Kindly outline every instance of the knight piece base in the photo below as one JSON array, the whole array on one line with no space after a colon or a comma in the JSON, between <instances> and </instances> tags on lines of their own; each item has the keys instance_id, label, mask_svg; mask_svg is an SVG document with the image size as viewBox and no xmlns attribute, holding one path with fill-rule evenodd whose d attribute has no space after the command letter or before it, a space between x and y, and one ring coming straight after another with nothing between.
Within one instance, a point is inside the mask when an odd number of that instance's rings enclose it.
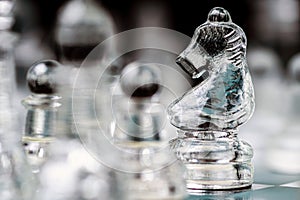
<instances>
[{"instance_id":1,"label":"knight piece base","mask_svg":"<svg viewBox=\"0 0 300 200\"><path fill-rule=\"evenodd\" d=\"M170 141L170 144L177 157L185 164L186 168L185 178L187 183L187 189L190 194L207 194L238 191L250 188L253 182L253 167L251 161L253 154L252 147L247 143L238 139L235 134L223 132L198 132L196 133L185 133L177 138Z\"/></svg>"}]
</instances>

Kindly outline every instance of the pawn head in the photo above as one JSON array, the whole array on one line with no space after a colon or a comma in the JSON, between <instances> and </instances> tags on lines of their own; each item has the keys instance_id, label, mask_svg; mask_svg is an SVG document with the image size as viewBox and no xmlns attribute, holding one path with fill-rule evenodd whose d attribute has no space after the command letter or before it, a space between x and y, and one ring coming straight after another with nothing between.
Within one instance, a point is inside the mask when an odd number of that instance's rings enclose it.
<instances>
[{"instance_id":1,"label":"pawn head","mask_svg":"<svg viewBox=\"0 0 300 200\"><path fill-rule=\"evenodd\" d=\"M57 84L55 78L55 71L61 64L56 61L52 60L45 60L34 63L28 71L27 74L27 83L29 88L32 93L39 94L54 94L56 91Z\"/></svg>"},{"instance_id":2,"label":"pawn head","mask_svg":"<svg viewBox=\"0 0 300 200\"><path fill-rule=\"evenodd\" d=\"M158 67L156 65L152 64L145 64L134 62L126 66L121 75L121 77L120 81L121 87L124 93L130 97L135 98L144 98L151 97L157 93L160 89L160 71Z\"/></svg>"}]
</instances>

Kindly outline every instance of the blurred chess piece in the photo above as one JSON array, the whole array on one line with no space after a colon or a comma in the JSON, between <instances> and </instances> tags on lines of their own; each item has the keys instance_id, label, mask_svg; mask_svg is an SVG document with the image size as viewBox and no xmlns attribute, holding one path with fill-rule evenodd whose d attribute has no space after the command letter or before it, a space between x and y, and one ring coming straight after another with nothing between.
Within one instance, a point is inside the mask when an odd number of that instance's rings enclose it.
<instances>
[{"instance_id":1,"label":"blurred chess piece","mask_svg":"<svg viewBox=\"0 0 300 200\"><path fill-rule=\"evenodd\" d=\"M111 16L102 7L92 0L70 0L62 7L59 13L58 18L55 36L57 45L60 50L60 60L63 64L72 65L79 68L82 62L95 47L114 33L114 25ZM105 48L104 48L99 51L99 57L105 57L107 53Z\"/></svg>"},{"instance_id":2,"label":"blurred chess piece","mask_svg":"<svg viewBox=\"0 0 300 200\"><path fill-rule=\"evenodd\" d=\"M283 114L285 107L282 103L283 96L282 94L286 85L283 80L283 75L282 64L279 57L272 50L265 47L257 46L248 49L247 56L248 62L253 81L255 92L256 110L255 108L254 117L250 119L246 125L241 127L240 134L243 138L251 143L254 149L259 151L255 157L256 163L260 165L264 163L263 161L265 156L264 152L266 145L271 137L282 131L285 120Z\"/></svg>"},{"instance_id":3,"label":"blurred chess piece","mask_svg":"<svg viewBox=\"0 0 300 200\"><path fill-rule=\"evenodd\" d=\"M250 38L254 39L260 43L272 48L279 52L280 57L283 61L287 61L299 48L300 41L299 38L300 28L299 1L295 0L256 0L252 1L249 1L249 8L251 11L251 18L249 18L249 34L252 34Z\"/></svg>"},{"instance_id":4,"label":"blurred chess piece","mask_svg":"<svg viewBox=\"0 0 300 200\"><path fill-rule=\"evenodd\" d=\"M70 129L62 132L72 132L76 135L78 131L75 126L73 116L74 113L81 115L80 118L85 118L86 123L91 122L89 126L93 126L97 117L101 120L108 117L109 112L104 111L109 106L110 89L120 72L120 65L117 63L107 63L108 60L115 55L115 45L111 42L102 42L109 37L113 35L114 31L114 24L110 15L105 9L92 0L70 0L60 10L55 32L55 37L59 52L60 61L66 66L70 67L69 72L66 76L70 76L74 78L61 90L63 99L61 113L64 113L65 122L60 123L60 128L67 124L64 129ZM97 88L99 79L105 76L105 82L101 88ZM99 67L104 68L105 75L100 73ZM107 116L102 116L104 112Z\"/></svg>"},{"instance_id":5,"label":"blurred chess piece","mask_svg":"<svg viewBox=\"0 0 300 200\"><path fill-rule=\"evenodd\" d=\"M0 172L1 176L0 181L0 195L1 199L10 200L18 199L25 200L31 200L35 189L35 182L29 167L27 164L25 155L22 150L21 146L18 142L20 138L20 130L16 108L15 95L16 88L15 77L15 69L13 51L17 36L10 31L14 21L13 10L15 1L11 0L0 0L0 38L1 42L0 47L0 104Z\"/></svg>"},{"instance_id":6,"label":"blurred chess piece","mask_svg":"<svg viewBox=\"0 0 300 200\"><path fill-rule=\"evenodd\" d=\"M118 176L124 186L124 192L127 199L184 199L185 195L185 183L182 176L183 172L183 167L170 150L168 146L168 139L163 131L165 118L166 116L163 108L159 101L160 81L160 72L158 67L153 64L131 63L124 68L121 76L120 83L124 96L120 98L114 104L116 120L116 130L113 136L114 144L122 150L120 163L122 171L118 172Z\"/></svg>"},{"instance_id":7,"label":"blurred chess piece","mask_svg":"<svg viewBox=\"0 0 300 200\"><path fill-rule=\"evenodd\" d=\"M269 142L266 156L267 160L268 168L273 171L281 173L290 174L300 174L300 127L299 123L300 117L300 108L299 104L300 98L300 54L296 54L296 55L292 57L288 64L288 69L289 81L288 90L286 95L287 97L285 101L288 105L286 115L285 117L287 118L284 128L281 132L273 137Z\"/></svg>"},{"instance_id":8,"label":"blurred chess piece","mask_svg":"<svg viewBox=\"0 0 300 200\"><path fill-rule=\"evenodd\" d=\"M70 138L67 136L60 135L56 141L50 147L51 155L47 160L41 169L39 176L40 187L35 199L38 200L98 200L102 199L111 200L115 200L122 199L114 173L110 169L105 167L86 150L79 139Z\"/></svg>"},{"instance_id":9,"label":"blurred chess piece","mask_svg":"<svg viewBox=\"0 0 300 200\"><path fill-rule=\"evenodd\" d=\"M57 78L58 68L63 67L59 63L53 60L43 60L32 65L27 74L27 83L31 93L29 96L22 101L23 105L27 108L27 112L25 130L22 141L28 160L32 168L33 173L38 173L40 168L49 155L49 145L54 139L57 133L56 125L57 115L56 111L60 104L58 101L60 98L57 94L58 81Z\"/></svg>"},{"instance_id":10,"label":"blurred chess piece","mask_svg":"<svg viewBox=\"0 0 300 200\"><path fill-rule=\"evenodd\" d=\"M39 186L37 192L36 199L60 199L62 193L64 199L98 199L99 195L105 199L118 199L113 196L120 194L115 188L117 188L113 175L111 171L102 166L83 146L78 136L68 128L72 128L71 114L64 110L60 113L60 109L65 109L69 107L69 101L60 100L59 94L64 94L64 90L69 88L69 78L67 75L71 69L54 61L49 60L35 63L29 71L27 76L28 84L32 94L22 102L28 108L26 130L23 138L23 142L29 161L33 168L33 172L38 173ZM101 139L95 139L101 146ZM93 131L90 129L83 130L87 132ZM60 102L68 104L60 106ZM90 184L94 185L91 189Z\"/></svg>"},{"instance_id":11,"label":"blurred chess piece","mask_svg":"<svg viewBox=\"0 0 300 200\"><path fill-rule=\"evenodd\" d=\"M242 29L232 22L230 15L225 9L216 7L209 12L207 21L197 28L190 44L178 57L176 61L181 67L185 71L193 78L203 77L205 80L194 87L172 103L168 108L168 114L172 125L178 128L178 137L170 142L172 148L179 159L184 163L187 168L186 177L188 192L200 194L223 190L237 190L251 187L253 180L253 170L252 161L253 153L252 148L247 142L240 140L237 136L239 126L247 122L254 110L254 92L251 79L246 60L246 37Z\"/></svg>"},{"instance_id":12,"label":"blurred chess piece","mask_svg":"<svg viewBox=\"0 0 300 200\"><path fill-rule=\"evenodd\" d=\"M0 49L0 78L1 76L0 85L1 96L0 101L0 107L2 112L6 111L8 113L0 118L1 126L5 126L5 123L1 123L2 119L11 117L15 120L17 116L16 109L16 104L15 100L16 94L16 84L15 71L14 48L17 40L17 36L9 30L13 26L14 19L13 14L14 0L0 0L0 42L1 40ZM18 126L17 122L15 125Z\"/></svg>"}]
</instances>

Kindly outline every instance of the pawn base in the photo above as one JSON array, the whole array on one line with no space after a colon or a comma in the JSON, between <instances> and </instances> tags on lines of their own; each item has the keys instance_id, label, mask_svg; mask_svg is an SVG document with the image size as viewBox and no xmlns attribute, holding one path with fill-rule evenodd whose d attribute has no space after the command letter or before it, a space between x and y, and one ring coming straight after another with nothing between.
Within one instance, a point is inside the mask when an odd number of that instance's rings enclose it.
<instances>
[{"instance_id":1,"label":"pawn base","mask_svg":"<svg viewBox=\"0 0 300 200\"><path fill-rule=\"evenodd\" d=\"M189 193L206 194L213 193L213 191L218 193L231 191L242 190L246 188L250 188L253 182L253 167L251 161L253 154L252 147L246 142L238 140L236 134L228 133L201 132L196 134L192 134L188 133L169 142L177 157L185 164L186 168L185 178L187 183L187 188Z\"/></svg>"}]
</instances>

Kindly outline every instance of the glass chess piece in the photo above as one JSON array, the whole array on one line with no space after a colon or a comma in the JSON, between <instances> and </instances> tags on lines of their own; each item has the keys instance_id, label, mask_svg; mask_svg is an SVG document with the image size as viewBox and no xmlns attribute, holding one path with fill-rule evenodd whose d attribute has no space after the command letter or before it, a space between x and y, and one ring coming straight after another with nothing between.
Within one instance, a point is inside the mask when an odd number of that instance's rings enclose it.
<instances>
[{"instance_id":1,"label":"glass chess piece","mask_svg":"<svg viewBox=\"0 0 300 200\"><path fill-rule=\"evenodd\" d=\"M63 105L61 113L65 112L65 120L67 121L59 126L62 127L66 124L73 124L64 127L62 132L76 132L72 112L80 112L83 118L90 118L85 121L90 121L92 127L96 117L95 110L100 120L103 118L108 118L108 116L102 116L102 112L108 114L105 110L102 105L107 105L107 97L110 97L110 85L114 84L115 79L119 74L119 67L114 67L118 65L110 65L107 75L105 86L98 90L97 85L100 75L98 66L105 68L108 59L115 54L115 48L113 42L102 42L114 33L114 24L111 16L105 9L92 0L70 0L60 10L56 27L55 38L59 51L60 61L66 66L71 67L70 72L74 78L62 89ZM73 101L78 106L72 108ZM94 91L97 87L97 92ZM95 93L96 97L93 96ZM94 104L96 104L95 109Z\"/></svg>"},{"instance_id":2,"label":"glass chess piece","mask_svg":"<svg viewBox=\"0 0 300 200\"><path fill-rule=\"evenodd\" d=\"M59 63L53 60L43 60L45 61L40 61L32 65L27 74L27 81L31 94L22 101L23 104L27 110L25 130L24 134L22 138L22 142L28 161L32 168L32 173L39 173L40 168L49 156L49 145L54 139L57 132L56 127L57 109L60 105L59 101L60 97L57 94L57 74L58 68L62 67Z\"/></svg>"},{"instance_id":3,"label":"glass chess piece","mask_svg":"<svg viewBox=\"0 0 300 200\"><path fill-rule=\"evenodd\" d=\"M57 108L57 115L55 140L51 142L48 149L49 155L40 168L40 172L38 174L39 186L35 199L40 200L97 200L104 199L111 200L120 199L118 195L120 194L113 171L101 164L101 162L89 152L87 147L76 132L70 131L73 124L71 116L74 113L65 112L73 105L68 105L69 99L64 102L64 97L70 98L73 96L63 95L67 92L71 91L70 80L74 77L69 77L70 71L72 69L65 66L62 66L54 76L58 79L55 85L56 92L63 98L59 101L63 104ZM85 125L83 131L89 133L96 130L91 127L86 125ZM102 146L102 138L93 137L94 141L98 145ZM76 106L85 106L78 111L87 112L84 110L88 106L81 104ZM116 158L118 157L111 152L109 156ZM86 119L81 120L86 121Z\"/></svg>"},{"instance_id":4,"label":"glass chess piece","mask_svg":"<svg viewBox=\"0 0 300 200\"><path fill-rule=\"evenodd\" d=\"M18 118L16 110L15 95L16 86L15 73L14 56L13 52L17 36L10 31L14 21L13 10L15 0L0 0L0 38L1 42L0 47L0 112L0 196L1 200L31 200L35 187L35 181L28 165L27 164L24 152L18 142L19 135L17 134L20 132L18 124Z\"/></svg>"},{"instance_id":5,"label":"glass chess piece","mask_svg":"<svg viewBox=\"0 0 300 200\"><path fill-rule=\"evenodd\" d=\"M270 140L267 146L266 161L268 169L279 173L290 174L300 174L300 133L299 135L300 127L299 123L300 117L300 108L299 104L300 98L300 55L299 53L294 56L291 59L288 63L288 71L289 83L287 88L287 92L285 92L284 102L287 102L286 110L283 114L286 119L283 129L276 135Z\"/></svg>"},{"instance_id":6,"label":"glass chess piece","mask_svg":"<svg viewBox=\"0 0 300 200\"><path fill-rule=\"evenodd\" d=\"M120 86L125 95L119 98L114 104L116 121L116 128L114 136L113 134L114 143L121 151L121 169L118 175L120 182L124 187L124 193L127 199L184 199L186 192L185 183L182 176L183 172L183 166L170 151L168 144L163 133L163 114L164 110L159 102L158 95L160 88L160 79L159 68L152 64L144 64L135 62L127 65L121 75L120 82Z\"/></svg>"},{"instance_id":7,"label":"glass chess piece","mask_svg":"<svg viewBox=\"0 0 300 200\"><path fill-rule=\"evenodd\" d=\"M185 176L189 193L204 193L216 190L235 190L251 187L253 180L253 167L251 161L253 154L252 147L247 143L241 140L237 137L238 127L246 122L251 116L254 110L254 93L251 78L246 61L246 37L242 29L232 22L230 15L225 9L216 7L209 12L207 21L197 28L190 44L178 57L176 61L191 77L196 78L203 76L204 80L168 106L168 113L171 124L178 128L178 137L170 142L171 147L177 156L185 165L187 169Z\"/></svg>"},{"instance_id":8,"label":"glass chess piece","mask_svg":"<svg viewBox=\"0 0 300 200\"><path fill-rule=\"evenodd\" d=\"M64 5L59 12L58 19L55 36L56 42L60 51L60 60L63 64L68 65L72 65L79 68L82 62L95 47L114 33L114 25L111 17L107 11L92 0L71 0ZM105 48L101 48L101 52L99 48L99 58L101 54L103 57L106 53Z\"/></svg>"},{"instance_id":9,"label":"glass chess piece","mask_svg":"<svg viewBox=\"0 0 300 200\"><path fill-rule=\"evenodd\" d=\"M286 84L284 84L282 65L280 58L272 49L257 45L249 46L247 53L247 59L254 86L255 94L255 111L253 116L248 123L241 127L239 131L240 138L241 138L249 142L252 146L256 154L253 161L254 165L262 167L265 163L266 149L268 142L269 144L270 138L281 132L284 127L285 121L286 120L283 114L286 110L282 103L283 94L282 91L286 91Z\"/></svg>"},{"instance_id":10,"label":"glass chess piece","mask_svg":"<svg viewBox=\"0 0 300 200\"><path fill-rule=\"evenodd\" d=\"M3 112L6 110L6 116L9 115L13 118L17 116L16 109L15 110L16 104L15 98L16 96L16 88L15 69L14 48L16 44L17 40L17 35L10 31L11 28L14 22L13 9L15 4L13 0L0 0L0 40L2 41L0 45L0 78L1 76L0 85L0 89L1 93L0 98L0 105ZM5 123L2 124L5 126Z\"/></svg>"},{"instance_id":11,"label":"glass chess piece","mask_svg":"<svg viewBox=\"0 0 300 200\"><path fill-rule=\"evenodd\" d=\"M120 195L121 192L118 189L118 185L113 171L103 165L86 150L80 140L72 137L60 135L56 141L51 144L50 148L51 154L49 158L42 167L39 176L39 191L34 199L39 200L103 200L101 199L110 200L115 200L122 199Z\"/></svg>"}]
</instances>

